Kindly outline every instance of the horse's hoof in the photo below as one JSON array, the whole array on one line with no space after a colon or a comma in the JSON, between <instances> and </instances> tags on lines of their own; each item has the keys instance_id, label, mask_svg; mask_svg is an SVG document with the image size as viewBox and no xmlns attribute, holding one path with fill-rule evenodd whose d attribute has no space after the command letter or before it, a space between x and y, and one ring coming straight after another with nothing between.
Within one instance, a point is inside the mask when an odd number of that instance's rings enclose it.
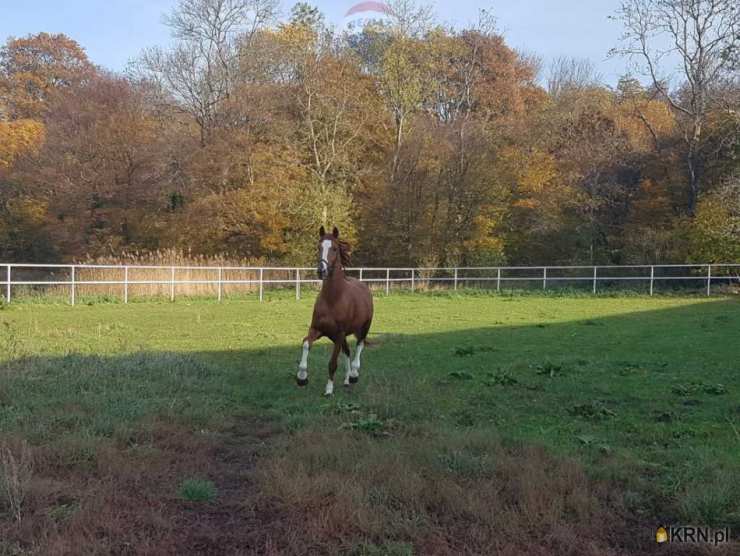
<instances>
[{"instance_id":1,"label":"horse's hoof","mask_svg":"<svg viewBox=\"0 0 740 556\"><path fill-rule=\"evenodd\" d=\"M359 381L359 377L357 376L350 376L349 379L350 384L355 384Z\"/></svg>"},{"instance_id":2,"label":"horse's hoof","mask_svg":"<svg viewBox=\"0 0 740 556\"><path fill-rule=\"evenodd\" d=\"M308 378L303 379L297 378L296 377L296 382L299 387L303 387L307 385L308 383Z\"/></svg>"}]
</instances>

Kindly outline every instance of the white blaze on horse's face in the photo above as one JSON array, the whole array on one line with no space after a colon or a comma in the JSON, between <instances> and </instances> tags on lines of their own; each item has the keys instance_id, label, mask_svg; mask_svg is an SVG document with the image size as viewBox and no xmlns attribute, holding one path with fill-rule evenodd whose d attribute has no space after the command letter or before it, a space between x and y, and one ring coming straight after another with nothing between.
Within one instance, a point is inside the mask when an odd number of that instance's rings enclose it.
<instances>
[{"instance_id":1,"label":"white blaze on horse's face","mask_svg":"<svg viewBox=\"0 0 740 556\"><path fill-rule=\"evenodd\" d=\"M321 279L328 274L329 268L329 253L332 248L333 242L329 239L321 241L321 254L319 264L319 273Z\"/></svg>"}]
</instances>

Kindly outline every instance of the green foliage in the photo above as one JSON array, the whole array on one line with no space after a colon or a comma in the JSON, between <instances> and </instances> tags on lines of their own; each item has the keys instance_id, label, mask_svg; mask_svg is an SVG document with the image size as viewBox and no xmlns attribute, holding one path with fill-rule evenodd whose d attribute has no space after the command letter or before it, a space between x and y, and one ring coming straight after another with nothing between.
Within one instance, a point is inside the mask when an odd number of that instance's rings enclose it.
<instances>
[{"instance_id":1,"label":"green foliage","mask_svg":"<svg viewBox=\"0 0 740 556\"><path fill-rule=\"evenodd\" d=\"M408 543L390 541L379 545L371 543L364 543L356 547L348 553L352 556L414 556L413 546Z\"/></svg>"},{"instance_id":2,"label":"green foliage","mask_svg":"<svg viewBox=\"0 0 740 556\"><path fill-rule=\"evenodd\" d=\"M615 417L616 413L607 407L602 402L594 401L593 402L577 404L568 409L568 413L573 416L580 417L586 419L598 420Z\"/></svg>"},{"instance_id":3,"label":"green foliage","mask_svg":"<svg viewBox=\"0 0 740 556\"><path fill-rule=\"evenodd\" d=\"M740 176L736 176L731 180L727 181L715 190L702 197L698 203L697 212L691 228L690 242L691 256L695 261L712 262L740 261Z\"/></svg>"},{"instance_id":4,"label":"green foliage","mask_svg":"<svg viewBox=\"0 0 740 556\"><path fill-rule=\"evenodd\" d=\"M393 421L385 421L381 419L374 413L363 416L357 416L355 420L343 423L340 427L342 429L348 429L364 433L369 435L378 437L387 436L391 433L389 429L393 426Z\"/></svg>"},{"instance_id":5,"label":"green foliage","mask_svg":"<svg viewBox=\"0 0 740 556\"><path fill-rule=\"evenodd\" d=\"M178 491L178 495L185 500L192 502L211 502L217 497L217 490L213 482L209 480L195 479L186 479L181 484Z\"/></svg>"},{"instance_id":6,"label":"green foliage","mask_svg":"<svg viewBox=\"0 0 740 556\"><path fill-rule=\"evenodd\" d=\"M562 364L557 364L550 362L546 362L546 363L534 366L538 375L542 375L554 378L563 374L564 370ZM590 324L594 321L586 321L586 323Z\"/></svg>"},{"instance_id":7,"label":"green foliage","mask_svg":"<svg viewBox=\"0 0 740 556\"><path fill-rule=\"evenodd\" d=\"M515 385L519 383L518 379L506 372L494 374L490 374L490 379L485 383L489 385L507 386L511 386Z\"/></svg>"},{"instance_id":8,"label":"green foliage","mask_svg":"<svg viewBox=\"0 0 740 556\"><path fill-rule=\"evenodd\" d=\"M686 384L676 384L671 387L671 391L678 396L690 396L698 394L722 395L727 393L727 388L722 384L709 384L693 381Z\"/></svg>"}]
</instances>

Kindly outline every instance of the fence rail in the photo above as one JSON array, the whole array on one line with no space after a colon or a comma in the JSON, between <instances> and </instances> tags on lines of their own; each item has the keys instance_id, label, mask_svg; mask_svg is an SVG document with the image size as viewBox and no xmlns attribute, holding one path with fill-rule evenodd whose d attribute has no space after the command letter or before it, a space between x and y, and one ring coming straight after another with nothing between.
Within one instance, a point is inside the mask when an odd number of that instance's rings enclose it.
<instances>
[{"instance_id":1,"label":"fence rail","mask_svg":"<svg viewBox=\"0 0 740 556\"><path fill-rule=\"evenodd\" d=\"M315 275L315 269L306 267L171 266L139 265L38 264L0 263L0 273L4 268L4 276L0 283L4 290L5 303L11 303L14 287L69 287L69 302L74 305L81 287L108 286L120 286L120 295L124 303L128 303L132 288L139 286L161 286L166 288L171 301L175 300L178 286L211 286L220 302L227 286L249 286L258 292L259 300L263 301L265 286L294 286L296 299L300 299L302 285L322 283ZM359 267L345 269L348 273L373 286L383 286L387 296L391 293L391 286L405 286L412 291L432 285L449 284L454 290L472 283L485 284L498 290L506 283L519 282L540 284L543 290L558 282L590 283L592 292L597 293L599 284L624 282L629 283L641 282L645 284L650 295L654 294L656 283L678 281L699 287L709 295L713 284L740 283L740 263L721 264L669 265L616 265L453 267L418 268L412 267ZM131 276L145 271L163 274L164 277L140 279ZM111 271L121 274L119 279L96 279L94 275ZM192 272L212 274L209 278L182 276ZM250 278L229 278L229 273L250 274ZM266 277L267 273L284 273L282 278ZM37 278L44 270L52 279Z\"/></svg>"}]
</instances>

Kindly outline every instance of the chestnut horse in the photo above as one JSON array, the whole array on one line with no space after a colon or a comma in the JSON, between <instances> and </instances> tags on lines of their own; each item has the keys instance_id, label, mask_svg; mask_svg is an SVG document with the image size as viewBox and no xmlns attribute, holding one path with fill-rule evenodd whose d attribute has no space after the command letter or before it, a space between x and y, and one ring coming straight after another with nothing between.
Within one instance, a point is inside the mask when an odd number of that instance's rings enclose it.
<instances>
[{"instance_id":1,"label":"chestnut horse","mask_svg":"<svg viewBox=\"0 0 740 556\"><path fill-rule=\"evenodd\" d=\"M318 273L322 281L322 287L315 303L311 324L307 335L303 341L303 350L297 373L297 384L304 387L308 382L308 355L313 343L320 338L326 336L334 342L334 349L329 364L329 377L324 395L329 396L333 394L334 379L340 349L343 353L346 361L345 387L355 383L359 380L360 359L373 316L373 302L371 293L366 284L345 275L344 268L349 262L349 247L346 242L339 240L339 232L336 226L331 234L326 234L323 225L320 230L320 238L318 246ZM347 338L353 334L357 340L355 359L351 361Z\"/></svg>"}]
</instances>

